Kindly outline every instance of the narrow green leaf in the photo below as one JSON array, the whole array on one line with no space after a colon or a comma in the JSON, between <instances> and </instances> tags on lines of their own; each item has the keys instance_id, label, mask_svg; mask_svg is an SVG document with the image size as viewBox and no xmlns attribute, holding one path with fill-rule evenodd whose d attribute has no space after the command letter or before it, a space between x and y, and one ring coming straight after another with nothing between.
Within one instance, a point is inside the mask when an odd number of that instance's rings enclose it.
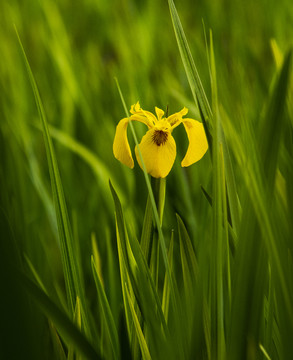
<instances>
[{"instance_id":1,"label":"narrow green leaf","mask_svg":"<svg viewBox=\"0 0 293 360\"><path fill-rule=\"evenodd\" d=\"M39 286L44 292L44 293L48 294L44 284L41 279L40 276L34 266L29 258L25 253L24 255L25 261L26 261L35 279Z\"/></svg>"},{"instance_id":2,"label":"narrow green leaf","mask_svg":"<svg viewBox=\"0 0 293 360\"><path fill-rule=\"evenodd\" d=\"M167 323L168 321L169 310L170 298L170 288L168 278L166 274L165 275L163 288L162 303L162 310L164 314L166 321ZM174 233L172 230L172 233L169 247L168 252L168 257L171 270L172 272L173 268L173 260L174 240Z\"/></svg>"},{"instance_id":3,"label":"narrow green leaf","mask_svg":"<svg viewBox=\"0 0 293 360\"><path fill-rule=\"evenodd\" d=\"M53 322L67 344L75 349L75 351L82 354L85 359L91 359L96 360L101 359L101 357L95 348L91 344L84 335L72 322L55 304L46 294L27 277L24 275L20 274L20 284L22 284L32 297L36 303L48 318Z\"/></svg>"},{"instance_id":4,"label":"narrow green leaf","mask_svg":"<svg viewBox=\"0 0 293 360\"><path fill-rule=\"evenodd\" d=\"M121 273L121 282L123 279L127 283L128 289L133 295L133 303L138 305L144 323L145 329L152 353L157 357L161 354L168 358L173 355L175 351L178 352L177 345L173 350L168 343L170 336L163 312L161 303L153 280L145 258L140 245L136 238L127 238L121 205L114 189L111 187L116 204L117 234L117 241L119 258ZM128 327L131 340L133 335L130 319L129 312L126 311L126 318L128 322ZM126 300L125 286L122 282L124 304ZM175 318L178 323L179 314L175 313Z\"/></svg>"},{"instance_id":5,"label":"narrow green leaf","mask_svg":"<svg viewBox=\"0 0 293 360\"><path fill-rule=\"evenodd\" d=\"M152 359L145 339L139 322L137 316L136 312L135 312L133 303L127 287L126 285L126 295L127 303L129 307L132 317L136 332L136 333L140 346L142 357L145 360L150 360Z\"/></svg>"},{"instance_id":6,"label":"narrow green leaf","mask_svg":"<svg viewBox=\"0 0 293 360\"><path fill-rule=\"evenodd\" d=\"M211 142L212 142L210 133L208 130L208 126L212 126L210 122L212 117L212 112L205 93L196 67L189 47L188 43L175 6L173 0L168 0L170 11L176 38L178 46L181 56L186 73L192 93L195 103L198 104L207 135L210 149L211 147Z\"/></svg>"},{"instance_id":7,"label":"narrow green leaf","mask_svg":"<svg viewBox=\"0 0 293 360\"><path fill-rule=\"evenodd\" d=\"M66 360L66 357L64 349L58 333L53 323L49 320L49 326L53 344L54 349L56 356L57 359L62 360Z\"/></svg>"},{"instance_id":8,"label":"narrow green leaf","mask_svg":"<svg viewBox=\"0 0 293 360\"><path fill-rule=\"evenodd\" d=\"M212 141L213 136L210 132L215 125L213 117L213 113L209 104L207 97L203 88L201 80L196 67L182 26L176 9L173 0L168 0L171 16L179 50L195 103L198 104L209 145L210 152L213 150ZM224 134L221 133L224 154L227 190L233 227L235 227L236 232L238 231L240 222L239 209L234 175L230 157ZM214 85L213 78L211 80L212 88ZM211 58L210 60L210 66L213 66Z\"/></svg>"},{"instance_id":9,"label":"narrow green leaf","mask_svg":"<svg viewBox=\"0 0 293 360\"><path fill-rule=\"evenodd\" d=\"M101 306L104 322L106 328L108 333L111 346L115 360L120 358L119 349L119 343L117 330L115 324L109 304L107 297L105 293L93 256L91 258L91 262L93 274L98 294L99 301Z\"/></svg>"},{"instance_id":10,"label":"narrow green leaf","mask_svg":"<svg viewBox=\"0 0 293 360\"><path fill-rule=\"evenodd\" d=\"M75 139L69 135L58 129L52 126L49 126L50 135L60 143L84 160L91 168L96 176L99 183L103 188L104 190L108 189L108 180L109 178L113 179L114 177L112 173L109 169L97 155ZM121 195L123 195L123 192L120 187L119 182L113 181L114 186ZM126 200L122 197L122 204ZM104 193L107 194L106 190Z\"/></svg>"},{"instance_id":11,"label":"narrow green leaf","mask_svg":"<svg viewBox=\"0 0 293 360\"><path fill-rule=\"evenodd\" d=\"M183 276L187 275L191 281L187 281L188 285L191 285L196 279L198 271L198 266L196 256L189 236L185 226L181 218L178 214L176 214L179 232L180 250L182 262L183 270Z\"/></svg>"},{"instance_id":12,"label":"narrow green leaf","mask_svg":"<svg viewBox=\"0 0 293 360\"><path fill-rule=\"evenodd\" d=\"M292 353L292 342L287 339L292 338L293 324L292 297L288 262L282 260L288 256L288 247L281 234L276 232L275 215L273 207L274 201L274 181L276 174L278 154L281 144L281 135L284 128L287 92L291 71L291 50L285 58L281 72L276 81L266 113L261 125L261 129L266 129L252 146L244 177L247 187L247 193L246 206L243 211L243 216L238 249L235 259L235 266L233 271L235 275L232 302L231 327L229 337L229 352L231 359L245 359L252 346L256 348L261 341L260 330L264 294L267 294L267 286L268 278L267 263L269 258L274 276L276 303L286 310L280 312L280 319L286 326L286 332L281 335L281 342L287 354ZM250 339L244 338L242 334L250 334ZM263 278L262 282L256 281ZM252 259L248 265L248 259Z\"/></svg>"},{"instance_id":13,"label":"narrow green leaf","mask_svg":"<svg viewBox=\"0 0 293 360\"><path fill-rule=\"evenodd\" d=\"M143 225L141 237L141 248L144 255L147 260L148 262L149 260L151 247L151 243L153 232L153 222L152 207L149 195L148 197L145 212Z\"/></svg>"},{"instance_id":14,"label":"narrow green leaf","mask_svg":"<svg viewBox=\"0 0 293 360\"><path fill-rule=\"evenodd\" d=\"M90 331L86 314L84 311L86 309L85 304L85 298L78 268L74 251L72 232L68 216L66 203L64 197L63 188L60 176L56 157L49 131L48 125L43 106L35 80L17 30L15 29L28 74L38 110L43 132L49 170L57 221L61 247L61 251L68 302L71 315L74 315L76 297L79 296L81 300L82 304L83 318L85 330L89 335Z\"/></svg>"},{"instance_id":15,"label":"narrow green leaf","mask_svg":"<svg viewBox=\"0 0 293 360\"><path fill-rule=\"evenodd\" d=\"M114 189L110 183L111 190L114 198L117 222L117 230L119 243L118 244L121 249L123 262L133 290L143 313L146 321L154 322L153 323L154 328L159 321L158 329L162 326L165 333L167 329L159 298L144 255L140 245L137 239L128 239L126 232L123 214L120 201ZM159 333L155 335L158 337Z\"/></svg>"},{"instance_id":16,"label":"narrow green leaf","mask_svg":"<svg viewBox=\"0 0 293 360\"><path fill-rule=\"evenodd\" d=\"M291 66L292 50L290 50L285 58L281 72L271 97L271 100L266 111L266 115L261 123L260 132L260 152L264 173L267 178L268 184L268 190L270 191L273 187L275 180L277 163L279 151L285 116L284 115L286 107L287 93L287 88L288 90L291 71ZM263 134L267 134L264 137Z\"/></svg>"},{"instance_id":17,"label":"narrow green leaf","mask_svg":"<svg viewBox=\"0 0 293 360\"><path fill-rule=\"evenodd\" d=\"M192 338L192 333L194 322L195 309L196 303L195 299L197 295L197 289L198 291L197 283L198 267L196 258L191 241L189 237L188 233L182 220L178 214L176 214L178 226L181 261L184 289L184 298L183 312L182 316L184 317L184 331L185 335L184 337L187 344L184 346L189 348L193 346L191 343L195 341Z\"/></svg>"},{"instance_id":18,"label":"narrow green leaf","mask_svg":"<svg viewBox=\"0 0 293 360\"><path fill-rule=\"evenodd\" d=\"M75 310L73 320L73 322L80 331L81 331L81 312L80 301L78 297L77 297L75 305ZM70 360L74 360L75 358L74 353L75 355L74 347L71 345L69 345L69 347L67 359ZM76 360L78 360L78 354L76 354Z\"/></svg>"},{"instance_id":19,"label":"narrow green leaf","mask_svg":"<svg viewBox=\"0 0 293 360\"><path fill-rule=\"evenodd\" d=\"M126 284L128 284L128 288L131 295L134 299L134 292L132 285L136 286L133 277L128 261L128 258L126 244L128 240L121 204L117 195L110 181L109 183L112 194L114 200L116 221L116 230L117 244L120 272L123 299L125 315L126 322L130 343L132 354L135 359L139 357L139 349L138 340L135 334L134 327L132 319L132 315L128 306L127 305Z\"/></svg>"}]
</instances>

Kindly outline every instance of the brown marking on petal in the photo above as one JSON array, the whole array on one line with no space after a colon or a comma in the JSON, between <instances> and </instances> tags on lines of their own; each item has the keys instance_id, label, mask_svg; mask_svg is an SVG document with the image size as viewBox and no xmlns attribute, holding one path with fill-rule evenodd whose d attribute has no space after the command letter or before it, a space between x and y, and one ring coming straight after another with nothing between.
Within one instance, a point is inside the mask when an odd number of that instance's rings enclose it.
<instances>
[{"instance_id":1,"label":"brown marking on petal","mask_svg":"<svg viewBox=\"0 0 293 360\"><path fill-rule=\"evenodd\" d=\"M152 137L153 142L158 146L163 145L164 145L168 138L168 132L166 132L162 130L155 130L155 131Z\"/></svg>"}]
</instances>

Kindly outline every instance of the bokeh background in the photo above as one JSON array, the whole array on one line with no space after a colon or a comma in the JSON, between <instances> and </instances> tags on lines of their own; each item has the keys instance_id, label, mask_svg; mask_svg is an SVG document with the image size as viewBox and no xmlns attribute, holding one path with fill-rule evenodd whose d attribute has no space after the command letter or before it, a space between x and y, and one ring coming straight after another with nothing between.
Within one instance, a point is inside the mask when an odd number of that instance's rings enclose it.
<instances>
[{"instance_id":1,"label":"bokeh background","mask_svg":"<svg viewBox=\"0 0 293 360\"><path fill-rule=\"evenodd\" d=\"M18 31L38 86L53 139L75 240L79 245L89 301L94 303L94 287L90 271L91 237L93 233L97 237L106 279L110 276L119 279L117 259L114 208L108 184L110 178L120 196L131 232L139 237L142 225L147 193L142 171L136 163L134 170L127 169L113 157L112 147L116 124L125 116L115 81L117 77L128 107L139 100L142 108L153 111L155 106L175 112L186 106L190 117L198 120L199 114L193 100L177 46L167 0L87 0L81 1L25 0L2 0L0 6L0 194L2 219L1 240L13 238L13 244L3 246L3 254L7 251L7 262L14 261L10 254L14 253L23 267L27 268L25 256L31 261L53 296L63 287L63 277L58 240L58 236L45 149L36 104L20 50L14 26ZM206 93L210 96L210 84L204 31L212 30L217 70L219 102L238 133L242 133L244 127L253 130L259 126L259 117L276 71L276 66L272 49L284 54L293 42L293 8L291 0L246 0L177 0L176 5ZM211 192L211 166L210 155L206 154L202 161L186 169L181 169L180 164L188 145L184 129L177 128L175 134L178 150L176 162L167 180L166 209L164 227L167 234L176 229L175 213L179 213L193 239L205 240L209 233L206 229L211 220L211 212L200 186ZM39 314L33 327L40 330L36 347L38 353L49 342L44 318ZM235 166L235 174L241 201L241 170ZM20 304L14 298L6 304L9 313ZM143 125L135 124L136 130L141 138L145 130ZM3 261L3 280L14 276L7 273ZM129 141L133 150L135 144L129 131ZM109 257L109 248L113 248L114 260ZM227 134L228 146L234 140ZM120 293L109 285L109 292ZM25 330L19 329L19 338ZM119 308L113 305L114 313ZM7 288L12 285L8 279ZM109 276L109 266L113 271Z\"/></svg>"}]
</instances>

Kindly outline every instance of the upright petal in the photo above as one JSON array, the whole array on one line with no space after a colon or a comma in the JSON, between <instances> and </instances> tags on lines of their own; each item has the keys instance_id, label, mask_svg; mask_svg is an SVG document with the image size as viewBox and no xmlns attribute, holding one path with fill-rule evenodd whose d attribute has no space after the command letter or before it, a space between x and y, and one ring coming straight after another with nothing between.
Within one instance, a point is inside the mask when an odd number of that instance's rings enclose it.
<instances>
[{"instance_id":1,"label":"upright petal","mask_svg":"<svg viewBox=\"0 0 293 360\"><path fill-rule=\"evenodd\" d=\"M164 114L164 111L161 109L157 107L155 107L155 109L158 121L160 121L162 118Z\"/></svg>"},{"instance_id":2,"label":"upright petal","mask_svg":"<svg viewBox=\"0 0 293 360\"><path fill-rule=\"evenodd\" d=\"M157 123L157 119L155 115L148 111L142 110L138 101L137 103L131 106L130 113L133 114L129 117L133 120L139 121L144 123L150 128L151 128Z\"/></svg>"},{"instance_id":3,"label":"upright petal","mask_svg":"<svg viewBox=\"0 0 293 360\"><path fill-rule=\"evenodd\" d=\"M198 161L203 157L206 152L208 148L208 144L205 133L203 125L198 121L191 119L182 119L183 124L187 133L189 141L189 146L185 156L181 163L181 166L184 167L188 166Z\"/></svg>"},{"instance_id":4,"label":"upright petal","mask_svg":"<svg viewBox=\"0 0 293 360\"><path fill-rule=\"evenodd\" d=\"M166 120L167 120L172 128L172 129L176 127L181 123L182 119L182 117L188 113L188 109L184 107L182 110L169 116Z\"/></svg>"},{"instance_id":5,"label":"upright petal","mask_svg":"<svg viewBox=\"0 0 293 360\"><path fill-rule=\"evenodd\" d=\"M174 139L169 131L164 132L155 128L154 128L147 131L147 132L143 137L139 146L140 148L147 172L152 176L156 178L162 178L166 177L169 173L172 167L175 160L176 154L176 144ZM142 167L137 147L135 149L137 159L141 169Z\"/></svg>"},{"instance_id":6,"label":"upright petal","mask_svg":"<svg viewBox=\"0 0 293 360\"><path fill-rule=\"evenodd\" d=\"M113 148L113 152L116 159L117 159L125 165L131 168L135 167L134 166L134 163L131 152L127 137L127 128L129 120L128 118L122 118L124 119L120 120L116 128L116 131L114 139Z\"/></svg>"}]
</instances>

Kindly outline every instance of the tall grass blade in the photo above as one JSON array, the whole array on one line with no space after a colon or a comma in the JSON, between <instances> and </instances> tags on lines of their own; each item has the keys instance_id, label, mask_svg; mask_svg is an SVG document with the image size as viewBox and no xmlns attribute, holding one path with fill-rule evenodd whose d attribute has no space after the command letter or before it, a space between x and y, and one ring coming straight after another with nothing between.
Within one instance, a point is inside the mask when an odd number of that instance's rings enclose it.
<instances>
[{"instance_id":1,"label":"tall grass blade","mask_svg":"<svg viewBox=\"0 0 293 360\"><path fill-rule=\"evenodd\" d=\"M69 135L58 129L52 126L49 126L50 135L60 143L84 160L91 168L96 176L100 186L105 190L100 192L107 195L108 183L109 178L113 179L114 177L111 171L96 154L89 149L85 146ZM123 196L123 192L120 187L119 182L113 181L114 186L121 195L120 196ZM122 197L122 203L124 202L124 198ZM107 205L110 202L106 202Z\"/></svg>"},{"instance_id":2,"label":"tall grass blade","mask_svg":"<svg viewBox=\"0 0 293 360\"><path fill-rule=\"evenodd\" d=\"M73 322L80 331L81 331L81 314L80 301L78 297L77 297L75 306L75 310L73 320ZM70 360L78 360L79 358L79 354L75 354L74 347L71 345L70 345L68 350L68 354L67 359Z\"/></svg>"},{"instance_id":3,"label":"tall grass blade","mask_svg":"<svg viewBox=\"0 0 293 360\"><path fill-rule=\"evenodd\" d=\"M114 199L117 224L117 238L119 254L121 248L121 258L119 255L120 265L125 269L126 274L122 276L121 280L125 280L129 287L127 291L133 291L137 300L141 312L143 316L144 321L153 329L153 333L150 334L157 349L162 349L165 342L164 338L168 333L166 324L160 301L145 258L142 250L138 241L135 239L128 238L126 231L123 214L120 201L114 189L110 183L112 194ZM124 285L122 282L122 288Z\"/></svg>"},{"instance_id":4,"label":"tall grass blade","mask_svg":"<svg viewBox=\"0 0 293 360\"><path fill-rule=\"evenodd\" d=\"M197 103L201 114L207 137L210 151L213 149L212 143L213 133L211 133L212 129L214 126L213 113L202 85L202 83L193 59L185 34L176 9L173 0L168 0L171 16L179 50L192 93L195 103ZM228 197L229 199L229 208L230 208L233 226L236 230L239 229L240 220L239 207L234 176L232 165L228 149L224 135L222 133L223 150L224 154L226 177Z\"/></svg>"},{"instance_id":5,"label":"tall grass blade","mask_svg":"<svg viewBox=\"0 0 293 360\"><path fill-rule=\"evenodd\" d=\"M109 304L108 300L103 287L93 256L92 255L91 261L92 269L95 282L98 294L99 303L100 303L102 311L105 326L107 330L109 337L110 342L114 357L114 359L120 359L119 348L119 343L117 330L115 324Z\"/></svg>"},{"instance_id":6,"label":"tall grass blade","mask_svg":"<svg viewBox=\"0 0 293 360\"><path fill-rule=\"evenodd\" d=\"M162 310L164 314L167 324L168 322L169 309L170 301L170 288L168 279L167 275L165 275L164 280L163 290L162 301ZM172 232L171 238L168 251L169 265L170 263L171 272L173 269L173 262L174 242L174 232Z\"/></svg>"},{"instance_id":7,"label":"tall grass blade","mask_svg":"<svg viewBox=\"0 0 293 360\"><path fill-rule=\"evenodd\" d=\"M225 180L223 186L223 179L225 179L224 169L221 165L224 161L223 156L223 140L222 129L219 111L217 83L216 68L213 47L212 33L210 31L210 69L212 96L212 107L214 116L213 148L212 154L213 158L213 242L216 249L212 252L213 258L211 269L211 300L212 340L211 356L216 359L225 359L226 353L224 319L224 297L223 278L224 273L223 269L224 255L227 251L224 251L223 226L226 227L228 223L223 223L224 219L223 213L227 211L223 207L225 192L223 195L223 187L225 187Z\"/></svg>"},{"instance_id":8,"label":"tall grass blade","mask_svg":"<svg viewBox=\"0 0 293 360\"><path fill-rule=\"evenodd\" d=\"M184 31L181 22L174 4L173 0L168 0L171 16L179 50L190 86L195 103L198 104L204 125L207 132L207 136L210 149L212 140L211 135L208 129L208 125L211 126L212 111L206 96L205 92L191 53Z\"/></svg>"},{"instance_id":9,"label":"tall grass blade","mask_svg":"<svg viewBox=\"0 0 293 360\"><path fill-rule=\"evenodd\" d=\"M277 233L274 219L277 215L273 210L268 212L274 202L274 190L278 156L281 144L281 135L284 128L285 113L288 85L290 77L291 63L291 50L286 57L280 74L274 87L266 113L261 125L262 132L261 143L257 143L250 153L251 157L245 178L247 186L247 194L246 205L244 209L238 249L235 260L237 265L234 269L235 274L232 288L233 290L231 325L229 340L229 355L231 359L245 359L250 353L258 351L258 344L262 342L260 336L260 328L264 320L262 311L264 304L264 296L267 292L267 287L269 283L268 268L268 260L270 261L275 289L275 298L280 309L285 309L286 317L283 310L279 311L280 321L286 324L286 331L281 338L283 348L288 355L292 348L288 346L287 335L292 336L293 326L292 297L290 280L287 275L291 271L286 260L288 249L281 236ZM256 281L262 278L262 282ZM247 333L247 337L242 336Z\"/></svg>"},{"instance_id":10,"label":"tall grass blade","mask_svg":"<svg viewBox=\"0 0 293 360\"><path fill-rule=\"evenodd\" d=\"M149 350L144 336L136 313L134 308L134 304L133 303L127 287L126 285L126 295L127 303L129 307L132 317L137 336L140 346L142 357L145 360L152 360Z\"/></svg>"},{"instance_id":11,"label":"tall grass blade","mask_svg":"<svg viewBox=\"0 0 293 360\"><path fill-rule=\"evenodd\" d=\"M68 345L73 347L77 353L79 353L83 355L85 359L95 360L102 359L100 355L87 339L85 336L59 308L55 304L46 294L27 277L24 275L20 275L20 282L30 294L36 303L41 309L46 316L53 322L65 341Z\"/></svg>"},{"instance_id":12,"label":"tall grass blade","mask_svg":"<svg viewBox=\"0 0 293 360\"><path fill-rule=\"evenodd\" d=\"M61 340L57 331L54 325L50 320L49 322L49 326L53 344L54 351L56 356L59 360L65 360L67 359L65 353Z\"/></svg>"},{"instance_id":13,"label":"tall grass blade","mask_svg":"<svg viewBox=\"0 0 293 360\"><path fill-rule=\"evenodd\" d=\"M35 98L42 126L49 170L57 221L61 247L61 252L63 264L65 281L69 307L72 318L76 307L75 306L76 297L79 296L81 300L84 326L85 330L89 335L90 331L87 318L84 310L86 309L82 283L79 274L74 251L72 232L68 216L66 203L64 197L63 188L59 172L56 156L50 135L46 118L43 106L35 80L26 55L19 36L16 30L20 48L22 53L27 71Z\"/></svg>"}]
</instances>

